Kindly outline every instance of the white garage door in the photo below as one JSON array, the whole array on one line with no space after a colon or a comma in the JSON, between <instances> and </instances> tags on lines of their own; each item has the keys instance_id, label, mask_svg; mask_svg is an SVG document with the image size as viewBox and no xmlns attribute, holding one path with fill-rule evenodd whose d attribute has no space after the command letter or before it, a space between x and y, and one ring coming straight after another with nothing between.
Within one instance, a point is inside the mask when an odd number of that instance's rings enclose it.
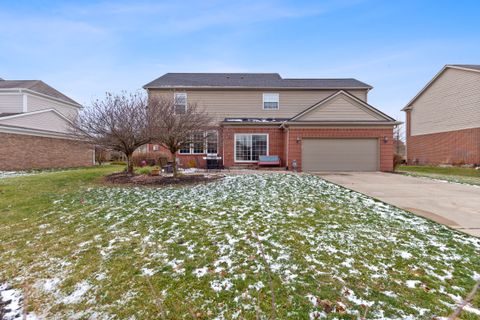
<instances>
[{"instance_id":1,"label":"white garage door","mask_svg":"<svg viewBox=\"0 0 480 320\"><path fill-rule=\"evenodd\" d=\"M374 171L378 170L379 156L377 139L308 139L306 138L302 140L302 167L303 171Z\"/></svg>"}]
</instances>

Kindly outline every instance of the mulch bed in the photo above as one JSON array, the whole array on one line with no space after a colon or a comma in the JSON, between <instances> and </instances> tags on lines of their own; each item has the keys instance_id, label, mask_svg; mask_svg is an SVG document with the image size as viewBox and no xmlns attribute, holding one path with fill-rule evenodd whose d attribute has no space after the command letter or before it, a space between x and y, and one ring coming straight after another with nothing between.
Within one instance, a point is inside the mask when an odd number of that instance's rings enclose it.
<instances>
[{"instance_id":1,"label":"mulch bed","mask_svg":"<svg viewBox=\"0 0 480 320\"><path fill-rule=\"evenodd\" d=\"M134 185L139 186L180 186L202 184L208 183L219 179L224 177L221 175L211 175L195 174L181 175L177 178L173 178L172 176L165 176L135 175L129 175L123 172L119 173L115 173L108 175L103 178L104 182L108 184Z\"/></svg>"}]
</instances>

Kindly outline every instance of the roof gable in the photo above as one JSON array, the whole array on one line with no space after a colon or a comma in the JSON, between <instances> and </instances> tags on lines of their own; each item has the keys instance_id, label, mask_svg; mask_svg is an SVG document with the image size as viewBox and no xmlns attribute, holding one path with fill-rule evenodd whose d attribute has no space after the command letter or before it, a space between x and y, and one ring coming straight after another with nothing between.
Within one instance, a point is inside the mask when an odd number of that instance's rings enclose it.
<instances>
[{"instance_id":1,"label":"roof gable","mask_svg":"<svg viewBox=\"0 0 480 320\"><path fill-rule=\"evenodd\" d=\"M289 121L342 121L346 122L351 121L376 121L374 122L385 121L391 122L395 120L358 98L342 90L340 90L303 111L291 119Z\"/></svg>"},{"instance_id":2,"label":"roof gable","mask_svg":"<svg viewBox=\"0 0 480 320\"><path fill-rule=\"evenodd\" d=\"M4 125L18 127L33 129L52 131L56 132L65 133L69 133L69 126L70 120L54 109L45 109L43 110L6 116L0 118L0 125Z\"/></svg>"},{"instance_id":3,"label":"roof gable","mask_svg":"<svg viewBox=\"0 0 480 320\"><path fill-rule=\"evenodd\" d=\"M445 65L427 84L412 98L402 110L403 111L410 110L413 103L432 85L448 68L468 71L475 72L480 72L480 65L476 65L456 64L453 64L449 65Z\"/></svg>"},{"instance_id":4,"label":"roof gable","mask_svg":"<svg viewBox=\"0 0 480 320\"><path fill-rule=\"evenodd\" d=\"M26 89L57 99L73 104L80 106L80 104L65 95L47 84L40 80L0 80L0 89Z\"/></svg>"}]
</instances>

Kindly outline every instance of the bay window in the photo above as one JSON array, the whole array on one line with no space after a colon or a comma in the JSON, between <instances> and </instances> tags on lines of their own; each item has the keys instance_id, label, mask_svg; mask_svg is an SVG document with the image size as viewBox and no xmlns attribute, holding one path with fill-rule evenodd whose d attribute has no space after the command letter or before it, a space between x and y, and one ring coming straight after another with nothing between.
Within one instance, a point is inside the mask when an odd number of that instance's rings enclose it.
<instances>
[{"instance_id":1,"label":"bay window","mask_svg":"<svg viewBox=\"0 0 480 320\"><path fill-rule=\"evenodd\" d=\"M260 156L264 155L268 155L268 134L235 134L235 162L257 162Z\"/></svg>"},{"instance_id":2,"label":"bay window","mask_svg":"<svg viewBox=\"0 0 480 320\"><path fill-rule=\"evenodd\" d=\"M212 154L216 154L218 151L218 131L209 131L207 132L196 132L191 135L188 142L182 145L181 149L179 151L180 154L206 154L204 153Z\"/></svg>"}]
</instances>

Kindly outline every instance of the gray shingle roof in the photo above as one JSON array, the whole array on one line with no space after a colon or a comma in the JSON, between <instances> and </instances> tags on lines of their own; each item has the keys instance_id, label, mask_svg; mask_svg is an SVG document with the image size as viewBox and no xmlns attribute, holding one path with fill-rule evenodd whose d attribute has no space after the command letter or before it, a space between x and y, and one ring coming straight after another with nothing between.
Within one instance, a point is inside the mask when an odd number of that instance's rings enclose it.
<instances>
[{"instance_id":1,"label":"gray shingle roof","mask_svg":"<svg viewBox=\"0 0 480 320\"><path fill-rule=\"evenodd\" d=\"M15 88L27 89L43 94L71 103L75 104L80 106L80 104L60 92L47 84L40 80L0 80L0 89L17 89Z\"/></svg>"},{"instance_id":2,"label":"gray shingle roof","mask_svg":"<svg viewBox=\"0 0 480 320\"><path fill-rule=\"evenodd\" d=\"M480 70L480 65L464 64L454 64L450 66L454 66L464 68L478 70Z\"/></svg>"},{"instance_id":3,"label":"gray shingle roof","mask_svg":"<svg viewBox=\"0 0 480 320\"><path fill-rule=\"evenodd\" d=\"M350 89L354 88L371 89L372 87L367 84L352 78L326 79L301 79L283 78L277 73L168 73L143 86L147 89L154 88L197 87L211 87L240 88L307 88L330 89Z\"/></svg>"}]
</instances>

